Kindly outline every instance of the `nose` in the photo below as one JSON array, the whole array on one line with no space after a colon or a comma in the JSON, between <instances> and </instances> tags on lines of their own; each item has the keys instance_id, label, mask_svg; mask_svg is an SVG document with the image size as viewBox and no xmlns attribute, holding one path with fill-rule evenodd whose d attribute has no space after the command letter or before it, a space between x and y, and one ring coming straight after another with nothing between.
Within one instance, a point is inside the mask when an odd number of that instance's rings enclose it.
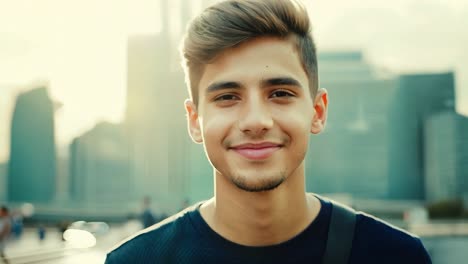
<instances>
[{"instance_id":1,"label":"nose","mask_svg":"<svg viewBox=\"0 0 468 264\"><path fill-rule=\"evenodd\" d=\"M260 96L251 97L245 102L240 115L238 123L239 124L239 128L242 132L255 137L264 135L267 131L271 129L273 125L273 119L269 108L266 101L265 103Z\"/></svg>"}]
</instances>

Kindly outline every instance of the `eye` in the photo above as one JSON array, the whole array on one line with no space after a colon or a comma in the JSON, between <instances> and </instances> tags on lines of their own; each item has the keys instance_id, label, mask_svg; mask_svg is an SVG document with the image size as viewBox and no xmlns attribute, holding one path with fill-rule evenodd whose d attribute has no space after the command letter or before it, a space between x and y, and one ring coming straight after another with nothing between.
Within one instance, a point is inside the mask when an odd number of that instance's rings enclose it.
<instances>
[{"instance_id":1,"label":"eye","mask_svg":"<svg viewBox=\"0 0 468 264\"><path fill-rule=\"evenodd\" d=\"M271 94L272 99L273 98L290 97L296 96L294 94L288 91L284 90L277 90L275 91Z\"/></svg>"},{"instance_id":2,"label":"eye","mask_svg":"<svg viewBox=\"0 0 468 264\"><path fill-rule=\"evenodd\" d=\"M225 101L238 100L239 98L239 97L233 94L224 94L219 96L218 96L213 100L216 101Z\"/></svg>"}]
</instances>

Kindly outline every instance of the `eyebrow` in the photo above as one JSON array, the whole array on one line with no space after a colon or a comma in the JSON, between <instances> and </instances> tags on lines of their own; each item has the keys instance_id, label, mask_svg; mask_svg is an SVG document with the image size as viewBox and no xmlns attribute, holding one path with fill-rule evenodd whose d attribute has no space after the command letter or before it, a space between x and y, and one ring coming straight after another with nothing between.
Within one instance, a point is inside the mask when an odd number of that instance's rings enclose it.
<instances>
[{"instance_id":1,"label":"eyebrow","mask_svg":"<svg viewBox=\"0 0 468 264\"><path fill-rule=\"evenodd\" d=\"M227 81L229 82L217 82L210 85L208 87L206 91L206 93L210 93L221 90L230 89L240 89L241 87L241 85L237 82Z\"/></svg>"},{"instance_id":2,"label":"eyebrow","mask_svg":"<svg viewBox=\"0 0 468 264\"><path fill-rule=\"evenodd\" d=\"M288 77L278 77L280 78L275 78L267 79L262 81L262 87L269 86L277 86L281 85L292 86L296 86L302 88L301 84L296 79Z\"/></svg>"},{"instance_id":3,"label":"eyebrow","mask_svg":"<svg viewBox=\"0 0 468 264\"><path fill-rule=\"evenodd\" d=\"M277 77L279 78L274 78L266 79L262 80L261 85L261 87L276 86L282 85L291 86L296 86L300 88L302 88L301 84L296 79L289 77ZM231 81L227 81L225 82L216 82L208 86L206 93L210 93L221 90L230 89L241 89L242 87L241 83Z\"/></svg>"}]
</instances>

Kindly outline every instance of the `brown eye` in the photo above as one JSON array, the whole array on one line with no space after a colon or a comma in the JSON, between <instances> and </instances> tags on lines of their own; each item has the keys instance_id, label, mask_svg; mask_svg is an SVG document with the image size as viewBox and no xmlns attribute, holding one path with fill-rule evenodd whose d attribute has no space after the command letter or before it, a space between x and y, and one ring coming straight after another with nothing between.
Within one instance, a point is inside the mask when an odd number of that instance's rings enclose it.
<instances>
[{"instance_id":1,"label":"brown eye","mask_svg":"<svg viewBox=\"0 0 468 264\"><path fill-rule=\"evenodd\" d=\"M231 94L223 94L225 95L221 95L215 98L215 101L225 101L236 100L240 99L235 95Z\"/></svg>"},{"instance_id":2,"label":"brown eye","mask_svg":"<svg viewBox=\"0 0 468 264\"><path fill-rule=\"evenodd\" d=\"M295 95L290 92L282 90L278 90L274 92L271 95L272 98L288 97L292 97Z\"/></svg>"}]
</instances>

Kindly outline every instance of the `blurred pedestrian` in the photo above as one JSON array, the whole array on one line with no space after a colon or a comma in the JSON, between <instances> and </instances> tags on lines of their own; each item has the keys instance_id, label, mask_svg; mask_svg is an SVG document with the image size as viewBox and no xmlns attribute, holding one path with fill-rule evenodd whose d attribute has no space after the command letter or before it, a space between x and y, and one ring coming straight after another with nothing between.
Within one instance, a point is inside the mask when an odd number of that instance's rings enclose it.
<instances>
[{"instance_id":1,"label":"blurred pedestrian","mask_svg":"<svg viewBox=\"0 0 468 264\"><path fill-rule=\"evenodd\" d=\"M21 212L22 211L16 210L11 213L11 232L14 238L18 239L21 237L23 230L23 216Z\"/></svg>"},{"instance_id":2,"label":"blurred pedestrian","mask_svg":"<svg viewBox=\"0 0 468 264\"><path fill-rule=\"evenodd\" d=\"M61 236L61 240L64 241L65 241L64 237L63 236L64 233L68 228L71 222L68 220L63 220L58 223L58 228Z\"/></svg>"},{"instance_id":3,"label":"blurred pedestrian","mask_svg":"<svg viewBox=\"0 0 468 264\"><path fill-rule=\"evenodd\" d=\"M42 241L45 239L46 231L44 225L40 224L38 227L37 231L38 233L39 240Z\"/></svg>"},{"instance_id":4,"label":"blurred pedestrian","mask_svg":"<svg viewBox=\"0 0 468 264\"><path fill-rule=\"evenodd\" d=\"M151 210L150 203L151 205L151 201L149 196L145 196L144 199L143 204L144 208L143 212L141 216L141 220L144 228L146 228L156 223L156 220Z\"/></svg>"},{"instance_id":5,"label":"blurred pedestrian","mask_svg":"<svg viewBox=\"0 0 468 264\"><path fill-rule=\"evenodd\" d=\"M9 214L8 208L6 206L2 206L0 209L0 259L2 259L4 263L9 263L6 257L4 252L7 240L10 234L11 230L11 220Z\"/></svg>"}]
</instances>

